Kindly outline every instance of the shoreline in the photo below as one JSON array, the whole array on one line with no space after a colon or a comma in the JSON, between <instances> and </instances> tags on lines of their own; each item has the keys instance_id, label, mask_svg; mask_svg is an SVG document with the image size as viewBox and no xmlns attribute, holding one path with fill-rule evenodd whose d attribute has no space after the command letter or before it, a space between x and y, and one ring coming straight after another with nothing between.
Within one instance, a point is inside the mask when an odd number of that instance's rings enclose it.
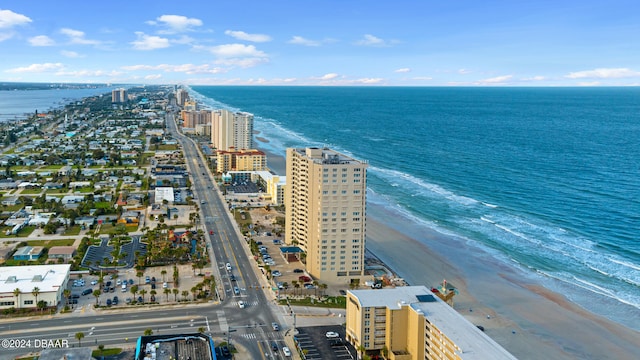
<instances>
[{"instance_id":1,"label":"shoreline","mask_svg":"<svg viewBox=\"0 0 640 360\"><path fill-rule=\"evenodd\" d=\"M454 309L475 325L482 325L490 337L519 359L600 359L604 358L635 359L640 349L640 333L632 329L589 311L572 302L560 293L554 292L527 278L523 272L493 259L492 255L466 244L464 239L440 233L433 229L424 230L409 224L380 205L367 203L367 250L411 285L435 286L445 279L459 290L459 294L454 297ZM267 161L269 169L280 175L285 175L285 157L259 147L261 143L269 143L262 137L257 144L259 149L267 154Z\"/></svg>"}]
</instances>

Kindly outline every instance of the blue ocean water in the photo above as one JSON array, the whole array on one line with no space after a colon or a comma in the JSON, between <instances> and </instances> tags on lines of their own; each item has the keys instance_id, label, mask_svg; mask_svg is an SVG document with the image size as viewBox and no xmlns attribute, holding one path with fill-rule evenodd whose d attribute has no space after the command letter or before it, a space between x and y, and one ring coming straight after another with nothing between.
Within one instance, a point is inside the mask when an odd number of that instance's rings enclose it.
<instances>
[{"instance_id":1,"label":"blue ocean water","mask_svg":"<svg viewBox=\"0 0 640 360\"><path fill-rule=\"evenodd\" d=\"M61 108L71 101L81 99L85 97L108 93L110 97L111 88L88 88L86 89L32 90L18 91L0 91L0 121L13 120L20 120L26 118L25 113L33 114L36 110L41 113L46 112L51 109Z\"/></svg>"},{"instance_id":2,"label":"blue ocean water","mask_svg":"<svg viewBox=\"0 0 640 360\"><path fill-rule=\"evenodd\" d=\"M636 328L623 319L640 315L640 88L438 88L376 87L214 87L192 86L192 95L208 107L247 111L255 115L255 127L269 143L260 143L261 148L284 155L286 147L327 146L369 162L368 182L369 190L368 201L391 208L409 221L469 239L509 264L521 268L584 307Z\"/></svg>"}]
</instances>

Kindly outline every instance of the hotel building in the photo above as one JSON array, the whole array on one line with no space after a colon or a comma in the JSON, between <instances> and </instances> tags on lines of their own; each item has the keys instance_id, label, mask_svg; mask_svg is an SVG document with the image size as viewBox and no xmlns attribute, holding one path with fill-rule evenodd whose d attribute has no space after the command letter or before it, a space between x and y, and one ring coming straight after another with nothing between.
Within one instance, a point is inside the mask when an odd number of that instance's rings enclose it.
<instances>
[{"instance_id":1,"label":"hotel building","mask_svg":"<svg viewBox=\"0 0 640 360\"><path fill-rule=\"evenodd\" d=\"M240 149L251 149L255 148L253 140L253 115L245 112L233 112L221 109L212 112L211 131L211 143L215 146L217 150L230 150L231 148Z\"/></svg>"},{"instance_id":2,"label":"hotel building","mask_svg":"<svg viewBox=\"0 0 640 360\"><path fill-rule=\"evenodd\" d=\"M112 103L123 103L127 102L128 99L127 90L123 88L119 88L121 89L116 89L112 90Z\"/></svg>"},{"instance_id":3,"label":"hotel building","mask_svg":"<svg viewBox=\"0 0 640 360\"><path fill-rule=\"evenodd\" d=\"M286 154L286 173L287 185L285 189L286 222L285 243L299 246L306 254L306 269L312 277L329 283L342 284L364 279L365 224L366 214L366 175L367 163L326 148L308 148L304 149L288 148Z\"/></svg>"},{"instance_id":4,"label":"hotel building","mask_svg":"<svg viewBox=\"0 0 640 360\"><path fill-rule=\"evenodd\" d=\"M389 289L371 290L353 290L347 292L346 325L346 339L358 349L362 344L367 354L375 355L387 352L385 359L396 360L433 360L437 359L484 360L489 359L496 360L507 359L512 360L517 359L480 330L424 286L407 286Z\"/></svg>"},{"instance_id":5,"label":"hotel building","mask_svg":"<svg viewBox=\"0 0 640 360\"><path fill-rule=\"evenodd\" d=\"M232 149L228 151L220 150L216 151L217 159L217 172L222 173L230 171L262 171L266 170L266 156L264 152L252 149L244 149L236 150Z\"/></svg>"}]
</instances>

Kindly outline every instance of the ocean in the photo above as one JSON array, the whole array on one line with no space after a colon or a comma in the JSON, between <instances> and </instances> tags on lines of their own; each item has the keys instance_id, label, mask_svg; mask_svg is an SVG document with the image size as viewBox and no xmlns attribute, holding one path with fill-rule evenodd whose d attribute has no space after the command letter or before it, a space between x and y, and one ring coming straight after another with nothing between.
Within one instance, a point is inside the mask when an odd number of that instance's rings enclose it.
<instances>
[{"instance_id":1,"label":"ocean","mask_svg":"<svg viewBox=\"0 0 640 360\"><path fill-rule=\"evenodd\" d=\"M286 147L326 146L368 162L368 202L390 209L410 223L462 238L546 287L559 292L578 305L635 329L639 329L640 303L640 88L461 88L389 87L253 87L191 86L191 95L209 108L224 108L254 113L254 129L269 142L257 142L259 147L284 156Z\"/></svg>"}]
</instances>

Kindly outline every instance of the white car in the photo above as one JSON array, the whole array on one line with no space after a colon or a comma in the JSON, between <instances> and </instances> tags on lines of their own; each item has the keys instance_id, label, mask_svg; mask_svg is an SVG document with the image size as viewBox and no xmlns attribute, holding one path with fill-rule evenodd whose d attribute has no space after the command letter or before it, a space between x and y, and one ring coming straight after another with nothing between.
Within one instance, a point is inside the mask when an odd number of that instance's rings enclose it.
<instances>
[{"instance_id":1,"label":"white car","mask_svg":"<svg viewBox=\"0 0 640 360\"><path fill-rule=\"evenodd\" d=\"M285 347L282 348L282 351L285 357L289 357L291 356L291 352L289 348L285 346Z\"/></svg>"},{"instance_id":2,"label":"white car","mask_svg":"<svg viewBox=\"0 0 640 360\"><path fill-rule=\"evenodd\" d=\"M239 302L238 300L238 304L239 308L243 309L244 307L245 309L246 303L244 301L240 300Z\"/></svg>"},{"instance_id":3,"label":"white car","mask_svg":"<svg viewBox=\"0 0 640 360\"><path fill-rule=\"evenodd\" d=\"M96 285L98 283L97 280L93 280L92 282L91 280L91 285Z\"/></svg>"},{"instance_id":4,"label":"white car","mask_svg":"<svg viewBox=\"0 0 640 360\"><path fill-rule=\"evenodd\" d=\"M330 331L325 334L327 338L338 338L340 335L336 332L334 332Z\"/></svg>"}]
</instances>

